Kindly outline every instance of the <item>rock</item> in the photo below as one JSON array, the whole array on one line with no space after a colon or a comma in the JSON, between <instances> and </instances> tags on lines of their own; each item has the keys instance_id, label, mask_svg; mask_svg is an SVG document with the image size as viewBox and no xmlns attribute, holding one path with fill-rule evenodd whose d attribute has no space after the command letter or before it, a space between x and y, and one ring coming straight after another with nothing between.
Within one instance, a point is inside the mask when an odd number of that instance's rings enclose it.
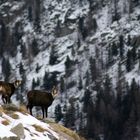
<instances>
[{"instance_id":1,"label":"rock","mask_svg":"<svg viewBox=\"0 0 140 140\"><path fill-rule=\"evenodd\" d=\"M12 137L8 137L0 138L0 140L20 140L20 138L18 137L10 136Z\"/></svg>"},{"instance_id":2,"label":"rock","mask_svg":"<svg viewBox=\"0 0 140 140\"><path fill-rule=\"evenodd\" d=\"M73 33L74 31L74 30L67 27L68 26L62 26L64 27L57 26L55 29L55 33L56 37L62 37Z\"/></svg>"},{"instance_id":3,"label":"rock","mask_svg":"<svg viewBox=\"0 0 140 140\"><path fill-rule=\"evenodd\" d=\"M136 47L140 46L140 35L136 36L135 35L132 39L131 44L132 46L136 46Z\"/></svg>"},{"instance_id":4,"label":"rock","mask_svg":"<svg viewBox=\"0 0 140 140\"><path fill-rule=\"evenodd\" d=\"M12 132L17 135L20 139L24 139L25 138L24 129L23 125L20 123L19 124L12 128L11 131Z\"/></svg>"}]
</instances>

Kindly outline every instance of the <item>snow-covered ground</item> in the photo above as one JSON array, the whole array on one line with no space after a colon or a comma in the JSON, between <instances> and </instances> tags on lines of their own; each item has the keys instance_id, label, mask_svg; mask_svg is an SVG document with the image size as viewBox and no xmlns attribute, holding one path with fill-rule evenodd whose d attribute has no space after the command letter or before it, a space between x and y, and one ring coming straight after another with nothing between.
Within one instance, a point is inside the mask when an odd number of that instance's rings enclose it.
<instances>
[{"instance_id":1,"label":"snow-covered ground","mask_svg":"<svg viewBox=\"0 0 140 140\"><path fill-rule=\"evenodd\" d=\"M24 138L21 139L25 140L29 140L33 139L38 140L50 140L52 139L48 136L50 135L51 137L51 135L57 139L59 139L59 134L58 134L52 130L52 129L49 125L49 124L42 122L38 120L32 116L31 115L19 112L15 112L14 115L17 115L17 118L15 119L11 117L3 112L1 115L0 120L0 136L1 138L13 136L16 136L16 134L12 133L10 130L19 124L22 124L24 129ZM42 130L42 132L38 130L37 130L35 126L40 127ZM7 121L8 123L6 126L4 123L4 121Z\"/></svg>"}]
</instances>

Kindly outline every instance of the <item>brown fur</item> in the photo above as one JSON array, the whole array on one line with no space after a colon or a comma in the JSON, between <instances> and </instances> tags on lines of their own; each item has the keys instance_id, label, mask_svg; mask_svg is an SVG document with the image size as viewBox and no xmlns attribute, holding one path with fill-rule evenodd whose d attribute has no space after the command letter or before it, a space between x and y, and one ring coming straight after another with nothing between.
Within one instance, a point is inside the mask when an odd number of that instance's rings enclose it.
<instances>
[{"instance_id":1,"label":"brown fur","mask_svg":"<svg viewBox=\"0 0 140 140\"><path fill-rule=\"evenodd\" d=\"M50 91L50 93L46 91L36 90L32 90L27 93L27 98L28 102L27 109L29 108L31 116L32 114L32 110L33 106L40 106L42 109L43 117L44 119L44 109L46 113L46 118L47 116L47 112L48 108L52 103L53 102L55 95L56 97L57 91L55 87L54 86L51 93Z\"/></svg>"},{"instance_id":2,"label":"brown fur","mask_svg":"<svg viewBox=\"0 0 140 140\"><path fill-rule=\"evenodd\" d=\"M2 95L2 99L3 103L7 103L5 104L10 103L10 99L12 95L13 95L15 90L21 83L21 81L19 80L17 80L13 83L9 83L2 81L0 81L0 94Z\"/></svg>"}]
</instances>

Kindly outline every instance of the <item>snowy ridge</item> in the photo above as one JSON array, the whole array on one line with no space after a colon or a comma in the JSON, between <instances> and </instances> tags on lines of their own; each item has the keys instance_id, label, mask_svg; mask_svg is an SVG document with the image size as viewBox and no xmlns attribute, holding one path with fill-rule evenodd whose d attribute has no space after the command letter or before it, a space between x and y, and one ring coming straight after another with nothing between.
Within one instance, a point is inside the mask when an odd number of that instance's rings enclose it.
<instances>
[{"instance_id":1,"label":"snowy ridge","mask_svg":"<svg viewBox=\"0 0 140 140\"><path fill-rule=\"evenodd\" d=\"M29 114L22 111L23 112L15 111L8 111L4 110L4 112L3 112L2 106L1 109L0 114L1 112L0 121L0 138L2 139L12 137L17 137L21 139L22 140L32 140L30 139L39 140L53 140L51 139L60 140L64 140L66 136L67 137L71 137L67 135L67 134L63 135L63 131L67 132L68 133L68 129L64 128L62 129L63 126L60 126L54 123L55 122L50 122L50 124L46 123L41 121L30 115ZM73 140L80 140L80 137L70 130L69 134L70 133L73 133L78 139L73 138L75 139ZM16 131L11 130L15 128L16 126ZM61 127L61 132L60 134L59 130L60 132L59 127ZM52 127L52 125L56 126L56 128L54 127ZM19 125L19 123L22 127L17 126ZM46 121L49 122L49 121L50 120ZM12 107L11 104L10 106ZM58 131L57 129L58 126ZM64 129L66 130L63 130Z\"/></svg>"},{"instance_id":2,"label":"snowy ridge","mask_svg":"<svg viewBox=\"0 0 140 140\"><path fill-rule=\"evenodd\" d=\"M16 116L17 114L19 118L18 119L14 119L10 117L4 113L3 112L0 118L1 121L0 128L1 131L0 136L2 138L10 136L17 136L10 131L11 129L12 128L16 126L21 123L22 123L22 124L24 128L25 137L24 140L29 140L33 139L40 140L38 139L47 140L51 140L48 135L52 135L57 139L59 138L58 134L52 130L51 129L49 125L40 121L33 117L27 114L23 114L19 112L15 112ZM36 125L42 127L42 130L44 130L44 132L40 132L35 129L34 125ZM8 126L4 126L2 123L5 121L3 120L8 120L9 124Z\"/></svg>"},{"instance_id":3,"label":"snowy ridge","mask_svg":"<svg viewBox=\"0 0 140 140\"><path fill-rule=\"evenodd\" d=\"M5 0L0 6L1 16L6 28L10 29L5 33L10 34L13 38L8 36L6 40L17 40L15 44L6 43L4 47L9 44L10 47L1 55L10 62L11 68L11 72L8 81L14 81L14 79L23 79L24 82L22 87L18 91L22 96L17 100L26 103L26 95L29 90L33 88L38 89L45 90L46 83L51 83L49 77L45 82L44 78L46 73L49 75L56 74L59 90L59 94L48 111L49 117L55 117L55 107L59 104L63 111L62 112L64 116L59 121L65 124L65 114L69 113L69 109L74 108L76 113L74 114L75 119L73 123L72 129L79 131L80 123L76 122L80 120L86 127L86 120L88 120L87 114L83 110L85 94L88 88L91 93L90 97L93 104L96 102L96 95L103 90L106 77L111 81L111 93L115 94L117 91L118 82L124 86L126 81L131 86L132 79L135 78L136 82L140 83L140 62L139 58L140 42L140 4L138 0L95 0L43 0L45 1L37 0L28 0L23 2L14 2L17 0L10 0L12 1ZM1 71L0 79L4 80L5 77L3 68L0 66L0 73ZM13 55L9 55L8 53L11 47L17 51ZM132 52L133 48L136 51L134 61ZM54 61L52 65L50 61L54 54ZM8 15L6 11L6 6L11 13ZM67 69L66 63L69 60L70 65ZM39 85L33 87L34 80ZM20 72L21 64L23 65L23 72ZM128 52L131 51L130 59L128 59ZM2 65L3 59L0 59L0 64ZM79 120L78 111L81 116ZM63 107L67 106L67 110ZM128 64L131 65L128 69ZM17 95L15 95L13 101ZM15 51L12 50L11 53Z\"/></svg>"}]
</instances>

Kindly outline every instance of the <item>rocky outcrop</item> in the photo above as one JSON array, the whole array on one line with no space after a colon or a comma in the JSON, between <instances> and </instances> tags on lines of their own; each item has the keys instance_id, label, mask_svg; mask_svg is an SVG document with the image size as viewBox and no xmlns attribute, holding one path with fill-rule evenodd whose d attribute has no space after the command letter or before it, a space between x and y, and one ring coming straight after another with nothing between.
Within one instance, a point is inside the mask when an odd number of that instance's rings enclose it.
<instances>
[{"instance_id":1,"label":"rocky outcrop","mask_svg":"<svg viewBox=\"0 0 140 140\"><path fill-rule=\"evenodd\" d=\"M58 133L60 139L63 140L87 140L85 138L81 137L75 132L59 124L55 123L49 123L49 124L53 130L54 131L57 133Z\"/></svg>"},{"instance_id":2,"label":"rocky outcrop","mask_svg":"<svg viewBox=\"0 0 140 140\"><path fill-rule=\"evenodd\" d=\"M20 140L20 138L18 137L10 136L12 137L8 137L0 138L0 140Z\"/></svg>"},{"instance_id":3,"label":"rocky outcrop","mask_svg":"<svg viewBox=\"0 0 140 140\"><path fill-rule=\"evenodd\" d=\"M12 132L17 135L18 138L23 139L25 138L24 129L23 125L20 123L19 124L12 128L11 131Z\"/></svg>"},{"instance_id":4,"label":"rocky outcrop","mask_svg":"<svg viewBox=\"0 0 140 140\"><path fill-rule=\"evenodd\" d=\"M140 35L136 36L135 35L132 39L131 44L132 46L139 47L140 45Z\"/></svg>"}]
</instances>

